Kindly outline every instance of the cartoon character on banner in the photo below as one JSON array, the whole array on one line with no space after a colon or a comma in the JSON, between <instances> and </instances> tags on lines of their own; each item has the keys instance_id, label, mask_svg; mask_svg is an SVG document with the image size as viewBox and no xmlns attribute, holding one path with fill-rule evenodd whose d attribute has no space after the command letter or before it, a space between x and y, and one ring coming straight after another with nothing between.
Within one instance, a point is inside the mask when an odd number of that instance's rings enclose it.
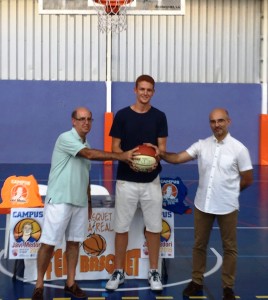
<instances>
[{"instance_id":1,"label":"cartoon character on banner","mask_svg":"<svg viewBox=\"0 0 268 300\"><path fill-rule=\"evenodd\" d=\"M178 214L190 214L192 213L192 209L187 205L184 202L186 196L188 191L187 188L182 181L180 177L176 177L175 179L171 178L161 178L161 183L163 199L163 208Z\"/></svg>"},{"instance_id":2,"label":"cartoon character on banner","mask_svg":"<svg viewBox=\"0 0 268 300\"><path fill-rule=\"evenodd\" d=\"M28 193L27 187L23 185L16 185L12 188L11 195L11 201L21 202L25 202L27 201Z\"/></svg>"},{"instance_id":3,"label":"cartoon character on banner","mask_svg":"<svg viewBox=\"0 0 268 300\"><path fill-rule=\"evenodd\" d=\"M35 220L30 218L27 218L20 221L15 225L14 230L14 239L15 239L17 243L32 243L36 242L40 239L41 235L41 227L39 223Z\"/></svg>"}]
</instances>

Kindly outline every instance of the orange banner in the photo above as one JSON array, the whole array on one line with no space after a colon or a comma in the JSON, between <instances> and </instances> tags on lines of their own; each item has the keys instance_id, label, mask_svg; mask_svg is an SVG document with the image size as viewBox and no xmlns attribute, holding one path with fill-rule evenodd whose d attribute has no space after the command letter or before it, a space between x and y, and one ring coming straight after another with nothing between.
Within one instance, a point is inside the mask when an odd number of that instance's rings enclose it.
<instances>
[{"instance_id":1,"label":"orange banner","mask_svg":"<svg viewBox=\"0 0 268 300\"><path fill-rule=\"evenodd\" d=\"M39 193L39 190L37 182L33 175L25 176L16 176L14 175L9 177L5 180L4 184L1 190L1 197L3 202L0 205L0 213L5 214L10 213L10 208L21 208L26 207L24 208L35 207L43 207L42 199Z\"/></svg>"},{"instance_id":2,"label":"orange banner","mask_svg":"<svg viewBox=\"0 0 268 300\"><path fill-rule=\"evenodd\" d=\"M105 113L104 122L104 150L107 151L111 151L112 149L112 137L109 136L109 135L113 120L113 113L111 112L107 112ZM105 161L104 164L112 164L112 161Z\"/></svg>"},{"instance_id":3,"label":"orange banner","mask_svg":"<svg viewBox=\"0 0 268 300\"><path fill-rule=\"evenodd\" d=\"M268 165L268 114L261 114L260 117L260 133L259 152L259 164L262 165Z\"/></svg>"}]
</instances>

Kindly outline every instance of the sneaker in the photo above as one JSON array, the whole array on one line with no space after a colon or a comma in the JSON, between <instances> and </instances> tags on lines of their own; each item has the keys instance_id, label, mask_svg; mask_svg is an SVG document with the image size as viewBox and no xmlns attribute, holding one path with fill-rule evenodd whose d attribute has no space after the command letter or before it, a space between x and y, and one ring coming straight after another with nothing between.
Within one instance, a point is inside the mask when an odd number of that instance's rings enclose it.
<instances>
[{"instance_id":1,"label":"sneaker","mask_svg":"<svg viewBox=\"0 0 268 300\"><path fill-rule=\"evenodd\" d=\"M76 282L70 287L69 288L66 284L64 290L65 292L70 294L77 298L86 298L87 295L86 294L77 284Z\"/></svg>"},{"instance_id":2,"label":"sneaker","mask_svg":"<svg viewBox=\"0 0 268 300\"><path fill-rule=\"evenodd\" d=\"M183 296L188 296L186 297L192 296L196 296L200 295L200 294L203 290L203 285L200 285L192 281L188 284L188 285L183 291Z\"/></svg>"},{"instance_id":3,"label":"sneaker","mask_svg":"<svg viewBox=\"0 0 268 300\"><path fill-rule=\"evenodd\" d=\"M33 292L32 298L30 299L35 300L41 300L45 299L43 297L43 292L44 288L35 288Z\"/></svg>"},{"instance_id":4,"label":"sneaker","mask_svg":"<svg viewBox=\"0 0 268 300\"><path fill-rule=\"evenodd\" d=\"M117 270L115 270L111 276L110 280L106 283L106 287L104 287L108 290L115 290L117 289L119 285L124 283L124 279L125 279L124 273Z\"/></svg>"},{"instance_id":5,"label":"sneaker","mask_svg":"<svg viewBox=\"0 0 268 300\"><path fill-rule=\"evenodd\" d=\"M231 288L227 287L223 289L223 300L234 300L236 299L234 293L234 292Z\"/></svg>"},{"instance_id":6,"label":"sneaker","mask_svg":"<svg viewBox=\"0 0 268 300\"><path fill-rule=\"evenodd\" d=\"M148 276L148 281L151 287L151 291L152 290L160 291L164 289L163 288L161 281L160 274L155 270L153 271L149 271Z\"/></svg>"}]
</instances>

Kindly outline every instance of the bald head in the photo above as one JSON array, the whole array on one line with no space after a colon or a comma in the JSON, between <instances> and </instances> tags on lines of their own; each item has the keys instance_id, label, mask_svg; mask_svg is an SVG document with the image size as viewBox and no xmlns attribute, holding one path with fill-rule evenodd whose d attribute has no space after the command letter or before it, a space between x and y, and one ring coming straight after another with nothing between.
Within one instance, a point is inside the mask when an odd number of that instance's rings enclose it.
<instances>
[{"instance_id":1,"label":"bald head","mask_svg":"<svg viewBox=\"0 0 268 300\"><path fill-rule=\"evenodd\" d=\"M87 108L85 107L77 107L72 113L71 117L75 119L77 119L77 116L81 113L86 112L91 114L92 115L91 111Z\"/></svg>"},{"instance_id":2,"label":"bald head","mask_svg":"<svg viewBox=\"0 0 268 300\"><path fill-rule=\"evenodd\" d=\"M215 108L217 109L213 109L210 113L209 117L211 118L211 115L218 114L225 115L226 118L229 118L229 114L227 110L223 108Z\"/></svg>"},{"instance_id":3,"label":"bald head","mask_svg":"<svg viewBox=\"0 0 268 300\"><path fill-rule=\"evenodd\" d=\"M218 141L220 141L224 139L228 133L228 128L230 124L231 120L230 120L228 111L225 109L221 108L217 108L213 110L212 110L209 116L209 118L210 126L214 134Z\"/></svg>"}]
</instances>

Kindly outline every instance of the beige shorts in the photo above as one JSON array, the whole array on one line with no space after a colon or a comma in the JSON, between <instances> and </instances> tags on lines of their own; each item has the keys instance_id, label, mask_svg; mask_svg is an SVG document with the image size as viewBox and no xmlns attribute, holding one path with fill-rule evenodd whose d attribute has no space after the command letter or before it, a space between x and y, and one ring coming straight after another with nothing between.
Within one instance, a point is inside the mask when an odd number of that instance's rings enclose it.
<instances>
[{"instance_id":1,"label":"beige shorts","mask_svg":"<svg viewBox=\"0 0 268 300\"><path fill-rule=\"evenodd\" d=\"M155 233L158 233L162 231L162 196L160 180L159 176L150 183L140 183L118 180L117 179L116 186L115 215L114 216L114 228L115 232L121 233L128 232L135 213L138 206L139 205L142 209L145 226L147 231Z\"/></svg>"},{"instance_id":2,"label":"beige shorts","mask_svg":"<svg viewBox=\"0 0 268 300\"><path fill-rule=\"evenodd\" d=\"M75 206L68 204L53 204L49 203L45 205L44 212L44 220L42 228L42 234L39 242L50 245L54 245L61 244L63 240L70 241L79 242L83 242L87 236L88 230L88 207L83 207Z\"/></svg>"}]
</instances>

